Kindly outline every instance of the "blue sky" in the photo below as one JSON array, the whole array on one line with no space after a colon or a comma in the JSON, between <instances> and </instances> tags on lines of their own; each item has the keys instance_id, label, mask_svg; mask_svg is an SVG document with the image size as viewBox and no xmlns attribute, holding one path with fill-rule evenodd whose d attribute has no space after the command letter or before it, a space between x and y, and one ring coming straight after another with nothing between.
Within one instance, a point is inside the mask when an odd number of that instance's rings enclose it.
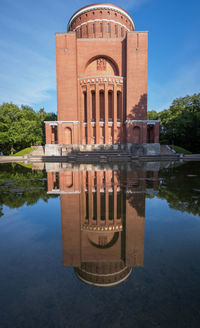
<instances>
[{"instance_id":1,"label":"blue sky","mask_svg":"<svg viewBox=\"0 0 200 328\"><path fill-rule=\"evenodd\" d=\"M29 105L38 110L43 106L47 112L56 112L56 82L55 59L55 32L66 32L68 21L72 14L81 7L91 3L96 3L101 1L61 0L16 0L1 0L0 11L0 102L12 102L19 105L23 104ZM148 109L160 110L168 108L173 99L200 91L200 1L196 0L136 0L116 1L111 2L120 6L130 13L135 23L136 31L149 30L148 81Z\"/></svg>"}]
</instances>

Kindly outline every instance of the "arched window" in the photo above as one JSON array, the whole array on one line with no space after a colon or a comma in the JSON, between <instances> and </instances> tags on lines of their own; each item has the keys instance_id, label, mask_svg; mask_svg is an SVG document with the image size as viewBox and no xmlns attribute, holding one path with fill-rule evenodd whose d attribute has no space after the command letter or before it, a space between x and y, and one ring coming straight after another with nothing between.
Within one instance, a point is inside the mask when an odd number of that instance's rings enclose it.
<instances>
[{"instance_id":1,"label":"arched window","mask_svg":"<svg viewBox=\"0 0 200 328\"><path fill-rule=\"evenodd\" d=\"M118 91L117 94L117 121L121 121L122 119L122 95L120 91Z\"/></svg>"},{"instance_id":2,"label":"arched window","mask_svg":"<svg viewBox=\"0 0 200 328\"><path fill-rule=\"evenodd\" d=\"M105 200L105 188L103 193L102 191L100 194L101 208L101 220L105 220L105 205L106 207Z\"/></svg>"},{"instance_id":3,"label":"arched window","mask_svg":"<svg viewBox=\"0 0 200 328\"><path fill-rule=\"evenodd\" d=\"M113 112L113 91L109 91L108 94L108 119L109 121L113 121L114 118L113 115L114 117Z\"/></svg>"},{"instance_id":4,"label":"arched window","mask_svg":"<svg viewBox=\"0 0 200 328\"><path fill-rule=\"evenodd\" d=\"M73 185L73 172L67 172L65 178L65 183L67 188L71 188Z\"/></svg>"},{"instance_id":5,"label":"arched window","mask_svg":"<svg viewBox=\"0 0 200 328\"><path fill-rule=\"evenodd\" d=\"M120 219L121 217L122 212L121 201L122 201L121 196L121 191L118 191L117 194L117 219Z\"/></svg>"},{"instance_id":6,"label":"arched window","mask_svg":"<svg viewBox=\"0 0 200 328\"><path fill-rule=\"evenodd\" d=\"M150 143L154 143L154 125L147 125L147 142Z\"/></svg>"},{"instance_id":7,"label":"arched window","mask_svg":"<svg viewBox=\"0 0 200 328\"><path fill-rule=\"evenodd\" d=\"M93 91L91 92L92 102L92 121L95 121L96 119L96 101L95 92Z\"/></svg>"},{"instance_id":8,"label":"arched window","mask_svg":"<svg viewBox=\"0 0 200 328\"><path fill-rule=\"evenodd\" d=\"M104 121L105 119L105 98L104 91L101 90L100 93L99 102L100 100L100 121Z\"/></svg>"},{"instance_id":9,"label":"arched window","mask_svg":"<svg viewBox=\"0 0 200 328\"><path fill-rule=\"evenodd\" d=\"M66 144L70 144L71 146L72 142L72 132L71 128L67 127L66 129L65 127L65 142Z\"/></svg>"},{"instance_id":10,"label":"arched window","mask_svg":"<svg viewBox=\"0 0 200 328\"><path fill-rule=\"evenodd\" d=\"M114 220L114 194L113 192L109 192L109 220Z\"/></svg>"},{"instance_id":11,"label":"arched window","mask_svg":"<svg viewBox=\"0 0 200 328\"><path fill-rule=\"evenodd\" d=\"M95 220L96 222L97 218L97 194L95 191L93 194L93 220Z\"/></svg>"},{"instance_id":12,"label":"arched window","mask_svg":"<svg viewBox=\"0 0 200 328\"><path fill-rule=\"evenodd\" d=\"M137 127L137 126L133 128L133 142L136 143L140 143L140 127Z\"/></svg>"},{"instance_id":13,"label":"arched window","mask_svg":"<svg viewBox=\"0 0 200 328\"><path fill-rule=\"evenodd\" d=\"M85 92L83 93L84 97L84 122L87 122L87 93Z\"/></svg>"}]
</instances>

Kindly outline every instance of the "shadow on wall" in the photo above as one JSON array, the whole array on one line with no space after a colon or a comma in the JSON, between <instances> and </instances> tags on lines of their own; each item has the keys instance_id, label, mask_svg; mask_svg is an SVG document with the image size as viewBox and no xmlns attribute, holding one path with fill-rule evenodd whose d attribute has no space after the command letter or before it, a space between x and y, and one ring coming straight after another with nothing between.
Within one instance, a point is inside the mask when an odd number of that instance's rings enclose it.
<instances>
[{"instance_id":1,"label":"shadow on wall","mask_svg":"<svg viewBox=\"0 0 200 328\"><path fill-rule=\"evenodd\" d=\"M139 102L132 108L130 113L127 116L127 120L146 120L147 118L147 94L143 94L140 98Z\"/></svg>"}]
</instances>

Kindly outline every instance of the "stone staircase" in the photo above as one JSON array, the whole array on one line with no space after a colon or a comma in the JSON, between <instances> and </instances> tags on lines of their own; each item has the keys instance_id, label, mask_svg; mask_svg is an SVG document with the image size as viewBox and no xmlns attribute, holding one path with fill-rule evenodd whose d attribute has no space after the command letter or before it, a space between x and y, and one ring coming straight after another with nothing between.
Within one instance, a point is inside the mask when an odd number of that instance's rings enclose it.
<instances>
[{"instance_id":1,"label":"stone staircase","mask_svg":"<svg viewBox=\"0 0 200 328\"><path fill-rule=\"evenodd\" d=\"M160 145L160 155L170 155L168 156L172 155L176 155L176 152L171 149L168 145Z\"/></svg>"},{"instance_id":2,"label":"stone staircase","mask_svg":"<svg viewBox=\"0 0 200 328\"><path fill-rule=\"evenodd\" d=\"M37 156L35 157L40 156L44 156L44 147L42 146L37 146L36 149L35 148L32 152L31 150L30 156L32 157L33 155L33 157Z\"/></svg>"}]
</instances>

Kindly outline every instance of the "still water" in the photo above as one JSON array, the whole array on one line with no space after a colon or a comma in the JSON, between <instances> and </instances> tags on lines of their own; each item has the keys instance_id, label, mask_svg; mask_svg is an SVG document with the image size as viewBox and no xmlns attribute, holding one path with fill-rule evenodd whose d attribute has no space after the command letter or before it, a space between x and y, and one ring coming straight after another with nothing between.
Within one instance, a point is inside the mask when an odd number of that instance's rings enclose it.
<instances>
[{"instance_id":1,"label":"still water","mask_svg":"<svg viewBox=\"0 0 200 328\"><path fill-rule=\"evenodd\" d=\"M0 164L0 328L54 327L58 328L71 327L184 327L200 327L200 167L199 162L171 164L165 163L136 163L131 165L97 166L89 165L71 166L59 163L46 164L45 170L23 166L19 164Z\"/></svg>"}]
</instances>

